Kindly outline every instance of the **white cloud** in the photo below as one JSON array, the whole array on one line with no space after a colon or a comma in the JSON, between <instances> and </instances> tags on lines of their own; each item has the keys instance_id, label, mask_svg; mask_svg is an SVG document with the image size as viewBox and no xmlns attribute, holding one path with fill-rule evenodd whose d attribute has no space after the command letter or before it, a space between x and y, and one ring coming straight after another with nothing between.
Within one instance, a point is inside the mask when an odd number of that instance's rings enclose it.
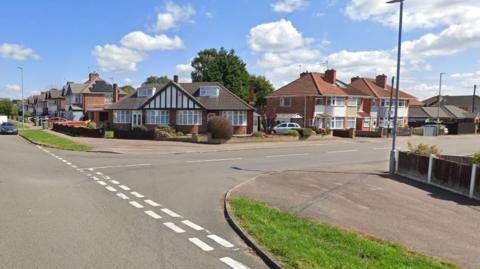
<instances>
[{"instance_id":1,"label":"white cloud","mask_svg":"<svg viewBox=\"0 0 480 269\"><path fill-rule=\"evenodd\" d=\"M270 5L271 6L273 11L283 13L290 13L302 8L308 5L308 1L304 0L280 0Z\"/></svg>"},{"instance_id":2,"label":"white cloud","mask_svg":"<svg viewBox=\"0 0 480 269\"><path fill-rule=\"evenodd\" d=\"M178 49L184 47L183 41L177 36L171 38L163 34L152 36L140 31L136 31L128 34L123 37L119 42L124 46L132 49L136 49L142 51L170 50Z\"/></svg>"},{"instance_id":3,"label":"white cloud","mask_svg":"<svg viewBox=\"0 0 480 269\"><path fill-rule=\"evenodd\" d=\"M8 84L5 86L5 90L8 92L13 93L20 93L21 91L21 86L16 84Z\"/></svg>"},{"instance_id":4,"label":"white cloud","mask_svg":"<svg viewBox=\"0 0 480 269\"><path fill-rule=\"evenodd\" d=\"M132 79L127 77L128 78L124 78L124 82L127 84L130 84L134 81Z\"/></svg>"},{"instance_id":5,"label":"white cloud","mask_svg":"<svg viewBox=\"0 0 480 269\"><path fill-rule=\"evenodd\" d=\"M4 44L0 44L0 57L3 58L17 60L25 60L30 58L35 60L40 58L39 56L33 49L22 46L23 45L8 43L2 43Z\"/></svg>"},{"instance_id":6,"label":"white cloud","mask_svg":"<svg viewBox=\"0 0 480 269\"><path fill-rule=\"evenodd\" d=\"M180 22L190 21L190 18L195 14L195 10L190 4L182 6L178 5L171 1L165 1L165 12L160 12L157 16L157 21L154 27L155 31L161 32L177 27Z\"/></svg>"},{"instance_id":7,"label":"white cloud","mask_svg":"<svg viewBox=\"0 0 480 269\"><path fill-rule=\"evenodd\" d=\"M98 64L102 71L108 71L117 72L132 71L136 71L137 64L143 61L145 57L141 52L127 48L111 44L107 44L103 46L97 45L92 52L93 56L95 56Z\"/></svg>"},{"instance_id":8,"label":"white cloud","mask_svg":"<svg viewBox=\"0 0 480 269\"><path fill-rule=\"evenodd\" d=\"M189 64L177 64L175 68L176 74L179 75L179 78L181 82L191 82L191 72L195 69Z\"/></svg>"},{"instance_id":9,"label":"white cloud","mask_svg":"<svg viewBox=\"0 0 480 269\"><path fill-rule=\"evenodd\" d=\"M450 25L476 21L480 12L480 1L476 0L432 0L428 1L424 0L411 0L405 1L404 8L404 25L406 30L421 28L433 28L441 25L446 26ZM373 0L351 0L345 10L346 15L353 20L360 21L371 20L394 28L398 27L398 4L386 4L385 1Z\"/></svg>"},{"instance_id":10,"label":"white cloud","mask_svg":"<svg viewBox=\"0 0 480 269\"><path fill-rule=\"evenodd\" d=\"M301 33L296 29L290 21L283 19L282 20L269 23L261 24L251 28L247 37L250 48L253 52L260 52L269 51L271 52L286 51L298 48L311 42L311 39L305 39Z\"/></svg>"},{"instance_id":11,"label":"white cloud","mask_svg":"<svg viewBox=\"0 0 480 269\"><path fill-rule=\"evenodd\" d=\"M268 52L264 53L262 57L258 62L258 66L264 68L270 68L278 66L287 65L297 62L299 63L311 61L318 60L320 59L321 55L320 51L316 50L306 49L298 49L280 53Z\"/></svg>"}]
</instances>

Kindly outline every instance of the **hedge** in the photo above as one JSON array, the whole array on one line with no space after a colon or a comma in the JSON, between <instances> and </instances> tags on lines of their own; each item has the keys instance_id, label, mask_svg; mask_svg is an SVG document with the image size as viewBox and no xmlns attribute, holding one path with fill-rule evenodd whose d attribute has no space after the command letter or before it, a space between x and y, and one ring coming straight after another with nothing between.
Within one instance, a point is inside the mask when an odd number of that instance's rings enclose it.
<instances>
[{"instance_id":1,"label":"hedge","mask_svg":"<svg viewBox=\"0 0 480 269\"><path fill-rule=\"evenodd\" d=\"M93 129L82 127L78 127L68 126L61 124L56 124L58 123L54 124L53 125L53 130L57 132L62 133L73 136L90 137L100 138L104 137L104 130L102 129Z\"/></svg>"},{"instance_id":2,"label":"hedge","mask_svg":"<svg viewBox=\"0 0 480 269\"><path fill-rule=\"evenodd\" d=\"M144 130L137 128L136 129L130 130L114 130L114 138L125 139L143 139L147 140L154 139L155 137L155 132L152 130Z\"/></svg>"}]
</instances>

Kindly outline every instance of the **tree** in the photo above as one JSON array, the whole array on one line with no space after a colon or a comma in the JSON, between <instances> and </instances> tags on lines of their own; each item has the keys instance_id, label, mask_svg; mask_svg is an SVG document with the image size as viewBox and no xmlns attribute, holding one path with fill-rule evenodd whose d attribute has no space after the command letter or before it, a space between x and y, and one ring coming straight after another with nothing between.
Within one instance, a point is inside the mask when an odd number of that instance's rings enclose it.
<instances>
[{"instance_id":1,"label":"tree","mask_svg":"<svg viewBox=\"0 0 480 269\"><path fill-rule=\"evenodd\" d=\"M149 76L143 84L166 84L171 80L166 76L159 76L161 77L153 76Z\"/></svg>"},{"instance_id":2,"label":"tree","mask_svg":"<svg viewBox=\"0 0 480 269\"><path fill-rule=\"evenodd\" d=\"M15 106L11 100L7 99L0 99L0 115L12 116L15 111L14 110L14 106ZM18 114L18 109L17 112Z\"/></svg>"},{"instance_id":3,"label":"tree","mask_svg":"<svg viewBox=\"0 0 480 269\"><path fill-rule=\"evenodd\" d=\"M260 76L250 75L250 83L253 83L255 88L255 99L254 99L256 107L260 107L264 105L266 101L265 97L267 96L274 91L274 88L270 81L265 78L264 76Z\"/></svg>"},{"instance_id":4,"label":"tree","mask_svg":"<svg viewBox=\"0 0 480 269\"><path fill-rule=\"evenodd\" d=\"M246 63L235 54L234 50L227 51L226 49L222 48L219 50L213 49L206 49L198 53L196 57L192 60L191 65L194 69L191 76L193 82L206 82L213 81L221 83L230 90L245 100L248 95L248 88L249 74L246 68Z\"/></svg>"},{"instance_id":5,"label":"tree","mask_svg":"<svg viewBox=\"0 0 480 269\"><path fill-rule=\"evenodd\" d=\"M121 86L121 90L127 94L130 94L134 92L135 90L135 88L131 87L133 86L127 85L122 87Z\"/></svg>"}]
</instances>

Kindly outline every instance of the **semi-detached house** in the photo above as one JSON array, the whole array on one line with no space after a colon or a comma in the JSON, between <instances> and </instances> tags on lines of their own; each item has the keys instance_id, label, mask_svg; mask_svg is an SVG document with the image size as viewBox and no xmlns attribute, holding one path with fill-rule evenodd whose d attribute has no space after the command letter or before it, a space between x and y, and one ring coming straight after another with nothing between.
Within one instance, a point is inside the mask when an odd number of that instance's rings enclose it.
<instances>
[{"instance_id":1,"label":"semi-detached house","mask_svg":"<svg viewBox=\"0 0 480 269\"><path fill-rule=\"evenodd\" d=\"M107 107L107 109L113 111L113 120L112 125L114 129L130 129L144 124L149 130L161 125L168 125L183 133L202 133L207 131L207 121L214 116L222 116L228 119L233 126L235 134L242 134L251 133L253 129L253 116L254 108L220 84L215 82L183 83L178 83L178 77L174 76L174 80L164 85L152 84L147 84L140 87L134 92L118 102Z\"/></svg>"}]
</instances>

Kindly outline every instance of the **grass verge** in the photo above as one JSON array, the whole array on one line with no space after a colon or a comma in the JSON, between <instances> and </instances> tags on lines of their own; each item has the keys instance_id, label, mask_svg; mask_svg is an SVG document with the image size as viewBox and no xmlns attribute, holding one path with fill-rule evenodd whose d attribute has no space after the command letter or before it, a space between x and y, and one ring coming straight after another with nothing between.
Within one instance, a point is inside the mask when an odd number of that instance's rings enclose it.
<instances>
[{"instance_id":1,"label":"grass verge","mask_svg":"<svg viewBox=\"0 0 480 269\"><path fill-rule=\"evenodd\" d=\"M17 129L20 130L22 129L22 122L15 121L11 121L12 123L16 125ZM31 127L29 127L27 122L25 122L24 127L25 129L29 129Z\"/></svg>"},{"instance_id":2,"label":"grass verge","mask_svg":"<svg viewBox=\"0 0 480 269\"><path fill-rule=\"evenodd\" d=\"M300 269L313 268L338 269L345 268L353 269L364 268L372 269L389 268L417 268L428 269L461 268L453 264L448 263L416 253L412 252L397 244L375 239L367 238L351 232L345 231L329 225L319 223L297 216L293 214L269 207L264 203L242 198L231 198L229 202L240 225L267 250L274 255L284 264L285 268L296 268Z\"/></svg>"},{"instance_id":3,"label":"grass verge","mask_svg":"<svg viewBox=\"0 0 480 269\"><path fill-rule=\"evenodd\" d=\"M104 136L106 138L114 138L114 131L105 131Z\"/></svg>"},{"instance_id":4,"label":"grass verge","mask_svg":"<svg viewBox=\"0 0 480 269\"><path fill-rule=\"evenodd\" d=\"M19 134L29 140L35 143L55 148L67 150L80 151L84 151L91 150L92 147L76 143L70 140L48 133L41 130L19 130Z\"/></svg>"}]
</instances>

